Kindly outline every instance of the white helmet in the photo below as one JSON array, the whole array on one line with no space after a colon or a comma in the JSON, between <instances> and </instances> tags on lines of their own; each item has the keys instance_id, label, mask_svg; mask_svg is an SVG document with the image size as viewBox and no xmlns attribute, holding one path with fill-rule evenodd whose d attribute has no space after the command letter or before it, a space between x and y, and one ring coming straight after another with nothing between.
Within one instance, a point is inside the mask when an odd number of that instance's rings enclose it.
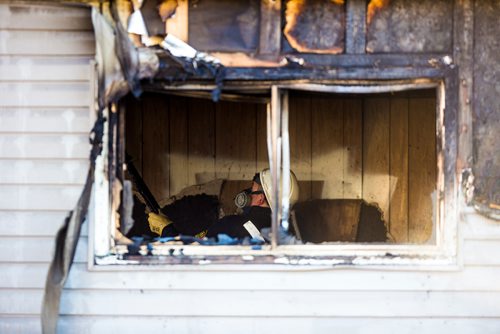
<instances>
[{"instance_id":1,"label":"white helmet","mask_svg":"<svg viewBox=\"0 0 500 334\"><path fill-rule=\"evenodd\" d=\"M273 202L274 202L272 186L272 178L270 169L266 168L259 173L261 184L270 207L273 208ZM297 202L299 198L299 188L297 179L294 173L290 169L290 181L289 202L291 206ZM280 188L283 186L280 184ZM280 193L283 191L280 189Z\"/></svg>"}]
</instances>

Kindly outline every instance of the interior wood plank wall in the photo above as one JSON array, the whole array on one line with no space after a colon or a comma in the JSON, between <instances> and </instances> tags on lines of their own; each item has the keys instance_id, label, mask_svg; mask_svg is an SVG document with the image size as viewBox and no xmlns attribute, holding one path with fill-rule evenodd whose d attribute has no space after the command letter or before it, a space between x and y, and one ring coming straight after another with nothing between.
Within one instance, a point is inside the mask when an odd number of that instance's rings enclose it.
<instances>
[{"instance_id":1,"label":"interior wood plank wall","mask_svg":"<svg viewBox=\"0 0 500 334\"><path fill-rule=\"evenodd\" d=\"M301 200L320 198L362 198L368 202L377 204L383 211L388 229L394 241L400 243L424 243L432 236L433 208L431 195L435 189L436 181L436 100L432 91L413 91L393 95L337 96L326 98L313 94L292 94L290 102L290 134L292 169L296 170L301 186ZM309 174L312 186L305 182ZM312 130L307 130L310 123Z\"/></svg>"},{"instance_id":2,"label":"interior wood plank wall","mask_svg":"<svg viewBox=\"0 0 500 334\"><path fill-rule=\"evenodd\" d=\"M389 151L390 153L389 128L389 119L390 103L389 99L380 97L370 97L364 100L363 125L363 143L362 152L363 158L362 193L363 199L370 203L375 203L382 211L384 221L388 222L389 205L390 201L389 184L390 168Z\"/></svg>"},{"instance_id":3,"label":"interior wood plank wall","mask_svg":"<svg viewBox=\"0 0 500 334\"><path fill-rule=\"evenodd\" d=\"M289 141L291 149L290 152L290 158L291 168L296 175L299 181L300 190L299 199L301 201L311 198L312 190L312 138L311 115L312 111L311 104L311 100L309 97L295 96L291 98L289 105Z\"/></svg>"},{"instance_id":4,"label":"interior wood plank wall","mask_svg":"<svg viewBox=\"0 0 500 334\"><path fill-rule=\"evenodd\" d=\"M188 178L189 184L197 184L212 180L217 177L216 160L216 112L215 105L210 101L199 99L189 99L187 104L188 118Z\"/></svg>"},{"instance_id":5,"label":"interior wood plank wall","mask_svg":"<svg viewBox=\"0 0 500 334\"><path fill-rule=\"evenodd\" d=\"M128 96L125 102L129 107L127 113L127 131L126 145L128 153L133 156L144 179L153 194L159 201L175 194L189 185L204 183L218 178L250 181L255 173L268 165L266 137L266 106L262 104L245 104L230 102L221 102L215 105L210 100L161 95L146 95L139 102ZM142 125L142 130L135 129L133 124Z\"/></svg>"},{"instance_id":6,"label":"interior wood plank wall","mask_svg":"<svg viewBox=\"0 0 500 334\"><path fill-rule=\"evenodd\" d=\"M362 139L362 101L358 99L343 99L343 123L344 127L343 136L343 198L362 198Z\"/></svg>"},{"instance_id":7,"label":"interior wood plank wall","mask_svg":"<svg viewBox=\"0 0 500 334\"><path fill-rule=\"evenodd\" d=\"M361 198L380 207L390 233L395 242L424 243L432 236L433 212L431 195L435 188L436 172L435 110L436 102L432 91L383 95L327 95L290 93L289 127L292 169L298 177L301 191L300 200L323 198ZM266 105L260 104L226 102L214 103L209 100L164 95L146 96L141 101L130 103L127 119L138 126L127 124L127 149L139 162L145 180L158 200L174 195L187 186L207 182L216 178L235 180L250 180L255 172L267 166L266 125ZM243 188L247 183L233 185Z\"/></svg>"},{"instance_id":8,"label":"interior wood plank wall","mask_svg":"<svg viewBox=\"0 0 500 334\"><path fill-rule=\"evenodd\" d=\"M343 118L342 101L337 99L333 100L323 97L311 98L312 136L312 180L322 182L312 184L312 198L342 198L343 194L343 173L342 169L343 165Z\"/></svg>"},{"instance_id":9,"label":"interior wood plank wall","mask_svg":"<svg viewBox=\"0 0 500 334\"><path fill-rule=\"evenodd\" d=\"M188 164L188 113L183 106L185 106L187 102L185 98L178 98L176 99L169 99L169 110L177 110L177 112L170 112L170 177L170 187L169 192L174 194L179 192L184 188L189 185Z\"/></svg>"},{"instance_id":10,"label":"interior wood plank wall","mask_svg":"<svg viewBox=\"0 0 500 334\"><path fill-rule=\"evenodd\" d=\"M432 111L436 108L434 100L429 98L421 98L409 100L409 158L408 191L409 241L417 243L424 242L432 235L433 203L431 196L435 189L436 179L436 119Z\"/></svg>"},{"instance_id":11,"label":"interior wood plank wall","mask_svg":"<svg viewBox=\"0 0 500 334\"><path fill-rule=\"evenodd\" d=\"M157 199L165 198L169 196L170 166L170 150L169 119L168 100L164 99L160 96L154 96L143 101L143 109L142 152L143 165L142 170L143 176L145 181L152 186ZM148 168L144 167L146 163Z\"/></svg>"},{"instance_id":12,"label":"interior wood plank wall","mask_svg":"<svg viewBox=\"0 0 500 334\"><path fill-rule=\"evenodd\" d=\"M407 98L392 98L390 104L390 158L391 168L390 185L391 203L389 215L389 228L392 235L395 239L401 242L408 242L409 219L408 214L408 131L409 124L408 119L408 105L409 103Z\"/></svg>"}]
</instances>

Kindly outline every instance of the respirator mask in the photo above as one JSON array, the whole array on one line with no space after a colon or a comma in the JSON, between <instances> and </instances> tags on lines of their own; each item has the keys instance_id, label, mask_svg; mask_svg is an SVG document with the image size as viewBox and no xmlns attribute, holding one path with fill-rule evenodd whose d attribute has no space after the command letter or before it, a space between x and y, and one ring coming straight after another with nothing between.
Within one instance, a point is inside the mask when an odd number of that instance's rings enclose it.
<instances>
[{"instance_id":1,"label":"respirator mask","mask_svg":"<svg viewBox=\"0 0 500 334\"><path fill-rule=\"evenodd\" d=\"M235 204L237 208L246 211L245 209L249 209L251 205L252 199L252 195L264 194L263 190L254 191L253 192L251 188L247 188L242 191L235 196L234 201Z\"/></svg>"}]
</instances>

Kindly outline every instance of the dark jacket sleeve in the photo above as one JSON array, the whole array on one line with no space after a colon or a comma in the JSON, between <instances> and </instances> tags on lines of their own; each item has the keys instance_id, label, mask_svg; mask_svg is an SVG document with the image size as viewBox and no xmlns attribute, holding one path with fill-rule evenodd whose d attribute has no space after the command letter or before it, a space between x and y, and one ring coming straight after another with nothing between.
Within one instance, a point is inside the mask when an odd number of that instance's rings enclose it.
<instances>
[{"instance_id":1,"label":"dark jacket sleeve","mask_svg":"<svg viewBox=\"0 0 500 334\"><path fill-rule=\"evenodd\" d=\"M231 216L226 216L221 219L214 224L208 229L207 236L210 238L215 237L219 234L226 234L234 238L243 238L249 236L249 234L243 226L246 221L246 217L237 215L229 215Z\"/></svg>"},{"instance_id":2,"label":"dark jacket sleeve","mask_svg":"<svg viewBox=\"0 0 500 334\"><path fill-rule=\"evenodd\" d=\"M219 220L208 229L207 236L210 238L215 237L219 234L226 234L234 238L242 238L251 236L243 226L247 221L251 221L260 231L262 228L271 226L271 211L269 208L257 207L252 207L247 215L234 215L226 216Z\"/></svg>"}]
</instances>

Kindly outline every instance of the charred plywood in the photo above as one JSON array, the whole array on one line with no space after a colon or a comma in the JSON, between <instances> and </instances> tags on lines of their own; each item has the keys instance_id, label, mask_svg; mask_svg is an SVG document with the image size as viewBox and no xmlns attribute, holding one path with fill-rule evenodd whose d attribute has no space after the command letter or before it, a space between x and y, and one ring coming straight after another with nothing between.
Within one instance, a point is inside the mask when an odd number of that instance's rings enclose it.
<instances>
[{"instance_id":1,"label":"charred plywood","mask_svg":"<svg viewBox=\"0 0 500 334\"><path fill-rule=\"evenodd\" d=\"M325 53L335 54L340 53L344 50L345 20L345 6L343 0L333 0L329 1L313 0L290 0L286 2L285 18L286 22L284 30L284 34L290 46L295 50L300 52Z\"/></svg>"},{"instance_id":2,"label":"charred plywood","mask_svg":"<svg viewBox=\"0 0 500 334\"><path fill-rule=\"evenodd\" d=\"M498 132L500 128L500 58L499 60L500 50L498 18L500 14L500 2L496 0L477 1L475 11L477 17L474 34L474 95L473 107L474 165L476 196L476 202L487 208L500 208L500 147L498 143Z\"/></svg>"},{"instance_id":3,"label":"charred plywood","mask_svg":"<svg viewBox=\"0 0 500 334\"><path fill-rule=\"evenodd\" d=\"M189 43L195 48L202 51L219 51L223 52L232 51L240 51L251 52L255 51L258 45L258 32L259 26L260 2L256 0L237 1L223 0L199 0L189 2Z\"/></svg>"},{"instance_id":4,"label":"charred plywood","mask_svg":"<svg viewBox=\"0 0 500 334\"><path fill-rule=\"evenodd\" d=\"M405 52L450 52L452 45L452 25L453 1L435 1L431 0L413 1L402 0L382 1L372 1L368 5L367 16L367 52L374 53ZM376 7L375 3L380 4Z\"/></svg>"}]
</instances>

